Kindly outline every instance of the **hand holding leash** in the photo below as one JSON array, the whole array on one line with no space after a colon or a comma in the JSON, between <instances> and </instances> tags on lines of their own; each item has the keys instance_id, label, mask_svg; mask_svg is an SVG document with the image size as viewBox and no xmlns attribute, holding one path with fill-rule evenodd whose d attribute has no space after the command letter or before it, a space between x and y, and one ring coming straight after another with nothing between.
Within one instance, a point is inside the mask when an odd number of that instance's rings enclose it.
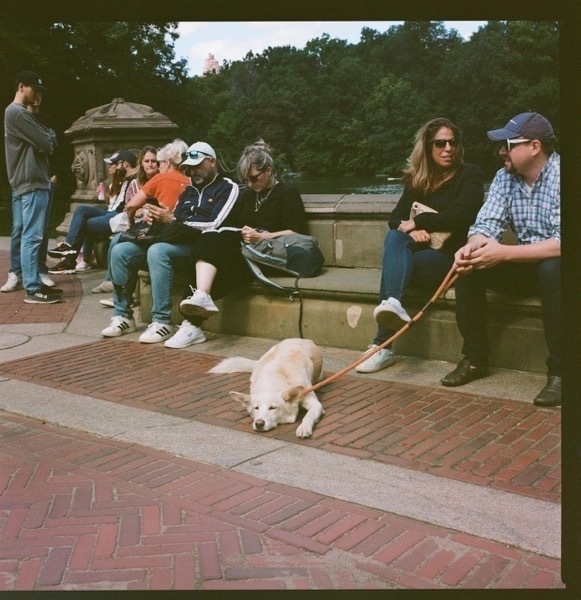
<instances>
[{"instance_id":1,"label":"hand holding leash","mask_svg":"<svg viewBox=\"0 0 581 600\"><path fill-rule=\"evenodd\" d=\"M390 344L413 326L436 300L451 287L460 274L455 272L456 267L454 264L432 297L426 304L410 321L406 323L392 336L380 345L365 353L355 362L340 371L304 390L303 391L303 396L324 386L340 377L358 365L366 360L371 356Z\"/></svg>"}]
</instances>

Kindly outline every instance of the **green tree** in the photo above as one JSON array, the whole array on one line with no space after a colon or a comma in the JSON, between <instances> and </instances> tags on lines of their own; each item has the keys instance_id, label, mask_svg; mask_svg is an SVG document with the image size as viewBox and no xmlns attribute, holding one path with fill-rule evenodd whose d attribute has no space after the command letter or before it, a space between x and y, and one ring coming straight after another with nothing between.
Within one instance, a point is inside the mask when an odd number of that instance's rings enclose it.
<instances>
[{"instance_id":1,"label":"green tree","mask_svg":"<svg viewBox=\"0 0 581 600\"><path fill-rule=\"evenodd\" d=\"M6 105L12 98L14 72L31 68L40 71L51 87L42 106L43 120L60 133L87 110L118 97L155 107L179 125L179 135L190 143L204 138L218 148L225 166L233 168L243 147L261 136L276 149L281 164L295 171L310 171L319 175L366 174L385 171L395 174L403 166L418 127L428 119L442 116L450 118L463 130L467 160L481 164L490 177L498 167L498 156L484 133L490 128L503 125L509 117L521 111L538 110L548 117L559 131L559 25L553 22L491 21L466 41L439 21L408 21L382 32L364 27L357 45L323 34L300 48L290 46L272 47L259 54L249 53L242 61L224 62L219 73L187 78L184 61L175 60L173 43L177 36L175 23L116 22L112 23L0 23L0 77ZM64 144L63 170L69 171L70 154Z\"/></svg>"},{"instance_id":2,"label":"green tree","mask_svg":"<svg viewBox=\"0 0 581 600\"><path fill-rule=\"evenodd\" d=\"M426 97L412 87L411 83L390 74L380 80L370 92L360 111L352 119L350 135L358 152L351 154L349 170L360 173L385 173L395 176L399 175L413 146L415 133L423 123L433 117L432 106Z\"/></svg>"},{"instance_id":3,"label":"green tree","mask_svg":"<svg viewBox=\"0 0 581 600\"><path fill-rule=\"evenodd\" d=\"M473 35L470 41L450 54L441 73L447 83L448 105L464 132L464 139L468 158L478 162L490 177L500 167L496 149L487 139L485 131L504 125L509 118L521 112L539 111L551 121L558 136L559 122L559 88L558 79L559 57L559 24L549 22L498 21L490 22Z\"/></svg>"},{"instance_id":4,"label":"green tree","mask_svg":"<svg viewBox=\"0 0 581 600\"><path fill-rule=\"evenodd\" d=\"M67 139L62 135L75 119L83 115L88 109L110 102L113 98L122 97L126 100L150 105L175 120L186 106L182 93L186 78L185 61L175 61L174 46L176 23L115 22L107 23L55 23L16 21L0 23L0 73L1 89L5 90L4 105L12 101L14 93L14 77L20 70L31 69L41 73L50 91L44 95L41 112L43 121L59 134L59 146L51 164L61 178L57 193L67 197L74 185L70 171L71 150Z\"/></svg>"}]
</instances>

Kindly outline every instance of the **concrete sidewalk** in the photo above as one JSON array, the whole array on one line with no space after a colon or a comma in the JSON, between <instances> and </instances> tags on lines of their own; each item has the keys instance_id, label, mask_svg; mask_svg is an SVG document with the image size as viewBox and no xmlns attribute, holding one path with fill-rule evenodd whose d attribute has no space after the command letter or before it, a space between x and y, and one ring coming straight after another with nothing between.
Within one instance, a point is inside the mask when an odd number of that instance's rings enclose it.
<instances>
[{"instance_id":1,"label":"concrete sidewalk","mask_svg":"<svg viewBox=\"0 0 581 600\"><path fill-rule=\"evenodd\" d=\"M23 292L0 294L0 450L3 459L0 468L0 589L186 589L559 588L560 536L560 410L534 408L531 400L544 383L544 376L500 370L459 390L443 389L438 380L454 365L408 358L375 375L348 374L319 393L327 412L310 440L298 440L290 424L262 435L251 432L249 420L229 398L228 389L247 389L247 376L211 376L206 371L224 355L260 356L275 341L210 334L208 342L181 351L137 343L140 332L105 341L99 335L113 313L98 303L105 296L89 292L104 277L102 271L57 278L66 301L52 306L28 306L22 303ZM324 347L325 371L333 373L360 356L356 352ZM0 245L0 271L7 271L6 239Z\"/></svg>"}]
</instances>

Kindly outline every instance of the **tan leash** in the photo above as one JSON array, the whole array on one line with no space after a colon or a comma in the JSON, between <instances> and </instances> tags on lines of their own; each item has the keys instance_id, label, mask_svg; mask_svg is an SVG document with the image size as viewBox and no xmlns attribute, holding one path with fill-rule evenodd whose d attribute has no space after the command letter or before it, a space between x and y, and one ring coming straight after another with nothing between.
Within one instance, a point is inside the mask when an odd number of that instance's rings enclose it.
<instances>
[{"instance_id":1,"label":"tan leash","mask_svg":"<svg viewBox=\"0 0 581 600\"><path fill-rule=\"evenodd\" d=\"M320 381L303 391L303 396L320 388L337 379L360 364L379 351L390 344L413 326L436 300L451 287L458 277L458 273L455 273L455 264L450 270L437 290L432 297L420 311L408 322L403 325L396 333L383 343L363 354L358 360L325 379Z\"/></svg>"}]
</instances>

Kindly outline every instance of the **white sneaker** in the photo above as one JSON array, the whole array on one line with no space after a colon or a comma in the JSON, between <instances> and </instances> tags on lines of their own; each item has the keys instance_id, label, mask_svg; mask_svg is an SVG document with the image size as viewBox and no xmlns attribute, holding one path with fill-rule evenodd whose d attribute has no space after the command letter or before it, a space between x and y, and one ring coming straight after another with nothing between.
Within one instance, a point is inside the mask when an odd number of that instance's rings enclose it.
<instances>
[{"instance_id":1,"label":"white sneaker","mask_svg":"<svg viewBox=\"0 0 581 600\"><path fill-rule=\"evenodd\" d=\"M155 343L163 341L171 337L175 331L175 327L170 324L164 324L156 322L152 322L142 334L139 338L139 342L146 343Z\"/></svg>"},{"instance_id":2,"label":"white sneaker","mask_svg":"<svg viewBox=\"0 0 581 600\"><path fill-rule=\"evenodd\" d=\"M43 284L44 285L48 287L53 287L55 286L55 282L47 275L49 274L40 273L40 277Z\"/></svg>"},{"instance_id":3,"label":"white sneaker","mask_svg":"<svg viewBox=\"0 0 581 600\"><path fill-rule=\"evenodd\" d=\"M136 331L136 325L134 320L130 319L120 316L114 316L111 320L111 324L106 328L102 330L101 335L105 337L118 337L122 335Z\"/></svg>"},{"instance_id":4,"label":"white sneaker","mask_svg":"<svg viewBox=\"0 0 581 600\"><path fill-rule=\"evenodd\" d=\"M178 328L178 331L164 343L164 347L180 349L188 347L192 345L202 343L206 341L206 336L201 328L193 325L188 320L184 320Z\"/></svg>"},{"instance_id":5,"label":"white sneaker","mask_svg":"<svg viewBox=\"0 0 581 600\"><path fill-rule=\"evenodd\" d=\"M392 329L397 330L401 328L403 324L411 321L411 318L402 306L399 300L391 297L386 300L383 300L380 305L375 308L373 314L378 324L388 329Z\"/></svg>"},{"instance_id":6,"label":"white sneaker","mask_svg":"<svg viewBox=\"0 0 581 600\"><path fill-rule=\"evenodd\" d=\"M92 289L92 293L112 293L113 291L113 283L110 281L106 280L102 282L99 285Z\"/></svg>"},{"instance_id":7,"label":"white sneaker","mask_svg":"<svg viewBox=\"0 0 581 600\"><path fill-rule=\"evenodd\" d=\"M88 263L81 259L77 262L76 269L77 272L86 272L93 269L95 267L89 263Z\"/></svg>"},{"instance_id":8,"label":"white sneaker","mask_svg":"<svg viewBox=\"0 0 581 600\"><path fill-rule=\"evenodd\" d=\"M15 274L9 271L8 277L6 282L0 289L1 292L12 292L22 288L22 281L21 276Z\"/></svg>"},{"instance_id":9,"label":"white sneaker","mask_svg":"<svg viewBox=\"0 0 581 600\"><path fill-rule=\"evenodd\" d=\"M210 295L201 291L192 289L193 295L180 302L180 312L186 317L209 317L219 312L218 308L214 303Z\"/></svg>"},{"instance_id":10,"label":"white sneaker","mask_svg":"<svg viewBox=\"0 0 581 600\"><path fill-rule=\"evenodd\" d=\"M385 348L378 351L356 367L354 371L361 373L370 373L379 371L389 366L393 365L396 361L394 354L390 349L385 349ZM366 353L373 349L377 348L378 345L372 344L368 346Z\"/></svg>"}]
</instances>

